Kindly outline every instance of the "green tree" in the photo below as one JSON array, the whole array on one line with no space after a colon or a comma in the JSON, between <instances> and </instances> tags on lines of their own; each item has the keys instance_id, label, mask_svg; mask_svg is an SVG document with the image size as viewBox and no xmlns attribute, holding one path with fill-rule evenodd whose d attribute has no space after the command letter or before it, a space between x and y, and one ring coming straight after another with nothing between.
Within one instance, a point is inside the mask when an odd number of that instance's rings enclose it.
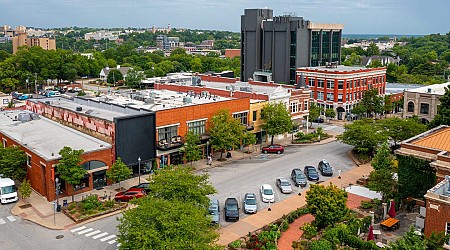
<instances>
[{"instance_id":1,"label":"green tree","mask_svg":"<svg viewBox=\"0 0 450 250\"><path fill-rule=\"evenodd\" d=\"M308 249L311 250L330 250L334 249L332 243L327 240L323 239L322 239L315 241L311 242L311 243Z\"/></svg>"},{"instance_id":2,"label":"green tree","mask_svg":"<svg viewBox=\"0 0 450 250\"><path fill-rule=\"evenodd\" d=\"M392 170L392 166L393 156L390 152L389 143L385 142L381 144L381 145L378 149L371 163L372 167L376 170L386 169L391 170Z\"/></svg>"},{"instance_id":3,"label":"green tree","mask_svg":"<svg viewBox=\"0 0 450 250\"><path fill-rule=\"evenodd\" d=\"M185 141L181 151L183 153L183 157L184 161L189 162L190 162L192 167L192 161L197 161L201 159L202 158L202 154L201 150L198 145L200 141L199 135L191 131L188 131L184 137Z\"/></svg>"},{"instance_id":4,"label":"green tree","mask_svg":"<svg viewBox=\"0 0 450 250\"><path fill-rule=\"evenodd\" d=\"M447 87L445 87L445 92L443 96L439 99L440 103L437 114L434 118L429 124L429 128L433 128L438 126L441 125L450 125L450 89Z\"/></svg>"},{"instance_id":5,"label":"green tree","mask_svg":"<svg viewBox=\"0 0 450 250\"><path fill-rule=\"evenodd\" d=\"M422 124L417 118L411 118L403 119L396 117L393 117L379 120L378 125L379 126L378 130L388 137L388 139L394 142L394 148L396 148L400 142L410 138L419 134L426 131L426 125Z\"/></svg>"},{"instance_id":6,"label":"green tree","mask_svg":"<svg viewBox=\"0 0 450 250\"><path fill-rule=\"evenodd\" d=\"M57 173L59 173L61 178L74 187L75 185L79 185L81 180L87 172L87 171L80 166L82 160L81 155L85 152L82 149L78 150L73 149L70 147L66 146L58 152L61 157L57 165ZM74 201L74 190L72 193L72 201Z\"/></svg>"},{"instance_id":7,"label":"green tree","mask_svg":"<svg viewBox=\"0 0 450 250\"><path fill-rule=\"evenodd\" d=\"M115 69L114 69L110 71L109 72L107 78L107 82L111 84L115 84L119 81L123 80L123 75L119 70Z\"/></svg>"},{"instance_id":8,"label":"green tree","mask_svg":"<svg viewBox=\"0 0 450 250\"><path fill-rule=\"evenodd\" d=\"M383 110L385 115L391 113L393 111L394 107L394 105L391 100L391 95L385 95L384 97L384 101Z\"/></svg>"},{"instance_id":9,"label":"green tree","mask_svg":"<svg viewBox=\"0 0 450 250\"><path fill-rule=\"evenodd\" d=\"M312 124L314 120L320 117L321 109L316 103L312 103L310 104L309 115L310 127L312 127Z\"/></svg>"},{"instance_id":10,"label":"green tree","mask_svg":"<svg viewBox=\"0 0 450 250\"><path fill-rule=\"evenodd\" d=\"M365 54L370 57L371 56L375 55L379 55L380 53L378 46L374 43L370 43L369 47L366 49L366 53Z\"/></svg>"},{"instance_id":11,"label":"green tree","mask_svg":"<svg viewBox=\"0 0 450 250\"><path fill-rule=\"evenodd\" d=\"M25 200L29 198L32 192L31 185L29 181L30 180L24 179L22 182L21 186L18 189L18 190L20 194L22 199L26 199Z\"/></svg>"},{"instance_id":12,"label":"green tree","mask_svg":"<svg viewBox=\"0 0 450 250\"><path fill-rule=\"evenodd\" d=\"M384 142L380 147L377 152L372 161L372 165L375 170L370 173L369 178L368 187L372 190L376 191L381 193L384 201L394 198L397 190L397 181L393 177L394 172L393 163L393 156L391 155L389 146L387 142Z\"/></svg>"},{"instance_id":13,"label":"green tree","mask_svg":"<svg viewBox=\"0 0 450 250\"><path fill-rule=\"evenodd\" d=\"M359 103L355 104L352 110L352 113L358 116L362 116L367 113L367 110L365 106Z\"/></svg>"},{"instance_id":14,"label":"green tree","mask_svg":"<svg viewBox=\"0 0 450 250\"><path fill-rule=\"evenodd\" d=\"M22 150L17 147L4 147L0 146L0 174L4 174L4 177L10 178L18 180L23 179L26 175L26 170L25 163L27 162L27 158L25 154ZM31 161L29 164L32 165Z\"/></svg>"},{"instance_id":15,"label":"green tree","mask_svg":"<svg viewBox=\"0 0 450 250\"><path fill-rule=\"evenodd\" d=\"M383 67L383 65L380 60L374 60L366 67L369 68L378 68Z\"/></svg>"},{"instance_id":16,"label":"green tree","mask_svg":"<svg viewBox=\"0 0 450 250\"><path fill-rule=\"evenodd\" d=\"M255 144L257 140L256 137L256 135L245 130L242 134L242 139L241 137L242 145L244 146L246 146L251 147L249 146ZM250 150L250 148L249 149L248 147L248 153Z\"/></svg>"},{"instance_id":17,"label":"green tree","mask_svg":"<svg viewBox=\"0 0 450 250\"><path fill-rule=\"evenodd\" d=\"M336 117L336 113L334 109L326 109L325 111L325 115L328 119L328 121L329 121L334 118Z\"/></svg>"},{"instance_id":18,"label":"green tree","mask_svg":"<svg viewBox=\"0 0 450 250\"><path fill-rule=\"evenodd\" d=\"M450 239L450 235L446 235L442 232L438 233L433 232L430 238L424 237L416 233L414 227L411 227L409 231L405 235L394 242L389 244L389 249L396 250L402 250L406 249L417 250L427 249L428 250L438 250L443 249L444 244Z\"/></svg>"},{"instance_id":19,"label":"green tree","mask_svg":"<svg viewBox=\"0 0 450 250\"><path fill-rule=\"evenodd\" d=\"M133 69L130 69L127 74L125 81L126 86L130 88L140 88L141 86L141 82L144 78L144 77L143 73Z\"/></svg>"},{"instance_id":20,"label":"green tree","mask_svg":"<svg viewBox=\"0 0 450 250\"><path fill-rule=\"evenodd\" d=\"M122 161L120 157L119 157L106 172L107 178L113 182L113 183L117 183L118 181L119 186L119 190L121 189L120 186L121 181L128 179L132 174L132 170L124 163Z\"/></svg>"},{"instance_id":21,"label":"green tree","mask_svg":"<svg viewBox=\"0 0 450 250\"><path fill-rule=\"evenodd\" d=\"M310 188L306 194L306 199L308 211L315 216L315 223L318 228L324 228L330 225L334 225L340 220L348 213L348 209L346 205L347 198L347 194L345 191L338 188L334 185L330 183L327 187L320 185L312 184Z\"/></svg>"},{"instance_id":22,"label":"green tree","mask_svg":"<svg viewBox=\"0 0 450 250\"><path fill-rule=\"evenodd\" d=\"M274 136L292 131L292 122L290 114L286 108L284 103L278 102L280 103L272 103L267 105L262 109L261 114L262 119L264 123L262 127L271 137L271 144L273 144Z\"/></svg>"},{"instance_id":23,"label":"green tree","mask_svg":"<svg viewBox=\"0 0 450 250\"><path fill-rule=\"evenodd\" d=\"M235 119L230 115L228 110L220 110L211 118L211 126L208 132L213 149L221 151L220 158L222 160L223 152L229 148L233 148L239 145L242 134L244 129L238 120Z\"/></svg>"},{"instance_id":24,"label":"green tree","mask_svg":"<svg viewBox=\"0 0 450 250\"><path fill-rule=\"evenodd\" d=\"M366 110L367 115L370 116L375 113L375 114L379 114L382 112L383 108L383 101L382 97L378 96L378 90L376 87L375 89L367 90L367 91L363 93L363 96L360 102L360 103Z\"/></svg>"},{"instance_id":25,"label":"green tree","mask_svg":"<svg viewBox=\"0 0 450 250\"><path fill-rule=\"evenodd\" d=\"M386 135L378 132L375 126L375 122L372 120L367 119L363 120L359 120L352 122L354 123L344 125L345 131L336 138L347 144L354 146L356 152L366 154L371 154L375 151L376 147L386 140Z\"/></svg>"},{"instance_id":26,"label":"green tree","mask_svg":"<svg viewBox=\"0 0 450 250\"><path fill-rule=\"evenodd\" d=\"M351 66L360 65L362 61L362 56L359 55L354 52L343 62L343 65L347 66Z\"/></svg>"}]
</instances>

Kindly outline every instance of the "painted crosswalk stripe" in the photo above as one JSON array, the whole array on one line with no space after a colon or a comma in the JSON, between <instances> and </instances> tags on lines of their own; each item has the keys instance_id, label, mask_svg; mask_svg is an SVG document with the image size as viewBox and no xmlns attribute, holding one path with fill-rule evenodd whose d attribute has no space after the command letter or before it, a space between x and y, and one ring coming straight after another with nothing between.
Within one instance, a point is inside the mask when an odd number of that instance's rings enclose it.
<instances>
[{"instance_id":1,"label":"painted crosswalk stripe","mask_svg":"<svg viewBox=\"0 0 450 250\"><path fill-rule=\"evenodd\" d=\"M7 223L2 219L0 219L0 225Z\"/></svg>"},{"instance_id":2,"label":"painted crosswalk stripe","mask_svg":"<svg viewBox=\"0 0 450 250\"><path fill-rule=\"evenodd\" d=\"M15 217L13 216L9 216L7 217L9 221L12 221L10 222L16 221Z\"/></svg>"},{"instance_id":3,"label":"painted crosswalk stripe","mask_svg":"<svg viewBox=\"0 0 450 250\"><path fill-rule=\"evenodd\" d=\"M108 244L113 244L117 241L116 240L116 239L109 241L108 240Z\"/></svg>"},{"instance_id":4,"label":"painted crosswalk stripe","mask_svg":"<svg viewBox=\"0 0 450 250\"><path fill-rule=\"evenodd\" d=\"M80 235L88 232L95 230L92 228L88 228L90 229L86 229L77 233Z\"/></svg>"},{"instance_id":5,"label":"painted crosswalk stripe","mask_svg":"<svg viewBox=\"0 0 450 250\"><path fill-rule=\"evenodd\" d=\"M106 233L105 231L104 233L96 235L97 236L92 237L93 239L97 239L104 236L108 235L107 231Z\"/></svg>"},{"instance_id":6,"label":"painted crosswalk stripe","mask_svg":"<svg viewBox=\"0 0 450 250\"><path fill-rule=\"evenodd\" d=\"M97 234L101 232L100 230L96 230L96 231L88 233L89 234L85 234L86 237L93 236L91 235Z\"/></svg>"},{"instance_id":7,"label":"painted crosswalk stripe","mask_svg":"<svg viewBox=\"0 0 450 250\"><path fill-rule=\"evenodd\" d=\"M99 240L102 242L103 242L107 240L109 240L117 236L114 235L110 235L108 236Z\"/></svg>"},{"instance_id":8,"label":"painted crosswalk stripe","mask_svg":"<svg viewBox=\"0 0 450 250\"><path fill-rule=\"evenodd\" d=\"M121 243L119 243L118 242L117 247L120 247Z\"/></svg>"},{"instance_id":9,"label":"painted crosswalk stripe","mask_svg":"<svg viewBox=\"0 0 450 250\"><path fill-rule=\"evenodd\" d=\"M71 232L76 232L82 230L86 228L86 226L84 226L71 230Z\"/></svg>"}]
</instances>

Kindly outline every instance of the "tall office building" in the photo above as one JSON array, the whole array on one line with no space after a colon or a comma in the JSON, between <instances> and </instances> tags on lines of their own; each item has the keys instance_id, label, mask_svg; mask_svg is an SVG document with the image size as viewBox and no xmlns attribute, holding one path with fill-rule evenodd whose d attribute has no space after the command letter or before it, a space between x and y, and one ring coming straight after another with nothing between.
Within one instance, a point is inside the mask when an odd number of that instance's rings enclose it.
<instances>
[{"instance_id":1,"label":"tall office building","mask_svg":"<svg viewBox=\"0 0 450 250\"><path fill-rule=\"evenodd\" d=\"M30 47L34 46L38 46L44 49L45 50L56 50L56 42L54 38L40 37L27 37L27 36L26 32L22 31L20 31L12 38L13 54L15 54L20 46L26 46Z\"/></svg>"},{"instance_id":2,"label":"tall office building","mask_svg":"<svg viewBox=\"0 0 450 250\"><path fill-rule=\"evenodd\" d=\"M332 62L340 62L342 29L344 25L338 24L325 24L313 23L301 17L297 17L292 14L286 14L282 16L273 17L273 10L269 9L245 9L244 13L241 17L241 81L246 81L250 78L259 81L272 81L294 85L296 82L296 69L299 67L316 66L325 65Z\"/></svg>"}]
</instances>

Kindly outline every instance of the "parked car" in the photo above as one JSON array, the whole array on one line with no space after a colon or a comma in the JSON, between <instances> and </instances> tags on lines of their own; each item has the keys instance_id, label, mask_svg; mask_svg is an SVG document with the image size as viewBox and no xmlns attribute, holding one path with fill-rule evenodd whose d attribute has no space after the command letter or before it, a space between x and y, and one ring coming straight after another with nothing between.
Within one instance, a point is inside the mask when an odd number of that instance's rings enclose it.
<instances>
[{"instance_id":1,"label":"parked car","mask_svg":"<svg viewBox=\"0 0 450 250\"><path fill-rule=\"evenodd\" d=\"M304 172L309 181L319 181L319 175L315 167L311 166L305 166L304 168Z\"/></svg>"},{"instance_id":2,"label":"parked car","mask_svg":"<svg viewBox=\"0 0 450 250\"><path fill-rule=\"evenodd\" d=\"M16 99L20 96L24 94L16 91L15 91L11 93L13 99Z\"/></svg>"},{"instance_id":3,"label":"parked car","mask_svg":"<svg viewBox=\"0 0 450 250\"><path fill-rule=\"evenodd\" d=\"M319 117L315 119L314 118L313 122L318 123L324 123L324 119L321 117Z\"/></svg>"},{"instance_id":4,"label":"parked car","mask_svg":"<svg viewBox=\"0 0 450 250\"><path fill-rule=\"evenodd\" d=\"M213 225L218 225L220 221L220 207L218 199L214 198L212 198L211 197L209 206L208 211L211 216L211 220Z\"/></svg>"},{"instance_id":5,"label":"parked car","mask_svg":"<svg viewBox=\"0 0 450 250\"><path fill-rule=\"evenodd\" d=\"M225 221L238 221L239 219L239 209L238 202L236 198L227 198L224 208L225 214Z\"/></svg>"},{"instance_id":6,"label":"parked car","mask_svg":"<svg viewBox=\"0 0 450 250\"><path fill-rule=\"evenodd\" d=\"M123 202L121 201L127 202L133 199L134 198L140 198L145 196L146 194L144 189L140 188L131 188L123 192L120 192L116 194L114 199L118 202Z\"/></svg>"},{"instance_id":7,"label":"parked car","mask_svg":"<svg viewBox=\"0 0 450 250\"><path fill-rule=\"evenodd\" d=\"M279 188L282 193L292 193L293 191L291 184L287 179L281 177L276 179L276 184L278 188Z\"/></svg>"},{"instance_id":8,"label":"parked car","mask_svg":"<svg viewBox=\"0 0 450 250\"><path fill-rule=\"evenodd\" d=\"M244 197L243 204L244 209L244 213L257 213L257 206L256 195L253 193L246 193Z\"/></svg>"},{"instance_id":9,"label":"parked car","mask_svg":"<svg viewBox=\"0 0 450 250\"><path fill-rule=\"evenodd\" d=\"M307 179L301 170L297 168L296 168L292 170L291 174L291 178L296 186L298 186L305 187L307 184Z\"/></svg>"},{"instance_id":10,"label":"parked car","mask_svg":"<svg viewBox=\"0 0 450 250\"><path fill-rule=\"evenodd\" d=\"M61 93L58 91L50 91L46 93L46 96L49 97L57 97L61 96Z\"/></svg>"},{"instance_id":11,"label":"parked car","mask_svg":"<svg viewBox=\"0 0 450 250\"><path fill-rule=\"evenodd\" d=\"M321 160L318 165L318 169L324 177L325 176L332 176L333 174L333 170L331 166L326 160Z\"/></svg>"},{"instance_id":12,"label":"parked car","mask_svg":"<svg viewBox=\"0 0 450 250\"><path fill-rule=\"evenodd\" d=\"M284 152L284 147L281 145L273 144L275 145L271 145L264 147L263 147L261 151L266 154L269 153L275 153L280 154Z\"/></svg>"},{"instance_id":13,"label":"parked car","mask_svg":"<svg viewBox=\"0 0 450 250\"><path fill-rule=\"evenodd\" d=\"M32 94L23 94L19 96L16 98L19 100L26 100L32 98Z\"/></svg>"},{"instance_id":14,"label":"parked car","mask_svg":"<svg viewBox=\"0 0 450 250\"><path fill-rule=\"evenodd\" d=\"M145 183L141 183L137 185L130 187L133 188L140 188L145 190L147 194L148 193L150 192L149 183L147 182Z\"/></svg>"},{"instance_id":15,"label":"parked car","mask_svg":"<svg viewBox=\"0 0 450 250\"><path fill-rule=\"evenodd\" d=\"M275 202L275 199L273 189L271 185L267 184L263 184L260 190L263 203L264 202Z\"/></svg>"}]
</instances>

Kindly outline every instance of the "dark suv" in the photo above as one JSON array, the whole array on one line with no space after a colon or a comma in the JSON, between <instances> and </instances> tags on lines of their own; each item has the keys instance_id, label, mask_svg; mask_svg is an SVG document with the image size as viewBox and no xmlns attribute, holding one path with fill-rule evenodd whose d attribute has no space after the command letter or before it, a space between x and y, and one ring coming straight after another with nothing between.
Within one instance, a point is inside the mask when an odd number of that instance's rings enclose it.
<instances>
[{"instance_id":1,"label":"dark suv","mask_svg":"<svg viewBox=\"0 0 450 250\"><path fill-rule=\"evenodd\" d=\"M316 169L312 166L305 166L304 171L305 174L308 179L308 180L313 181L319 181L319 175Z\"/></svg>"},{"instance_id":2,"label":"dark suv","mask_svg":"<svg viewBox=\"0 0 450 250\"><path fill-rule=\"evenodd\" d=\"M239 210L238 201L234 198L228 198L225 202L224 211L225 209L225 221L238 221L239 219Z\"/></svg>"},{"instance_id":3,"label":"dark suv","mask_svg":"<svg viewBox=\"0 0 450 250\"><path fill-rule=\"evenodd\" d=\"M323 160L319 162L318 169L324 177L325 176L331 176L333 175L333 171L331 165L325 160Z\"/></svg>"},{"instance_id":4,"label":"dark suv","mask_svg":"<svg viewBox=\"0 0 450 250\"><path fill-rule=\"evenodd\" d=\"M295 185L298 186L305 187L307 184L307 180L305 176L301 170L297 168L296 168L292 170L291 174L291 178Z\"/></svg>"}]
</instances>

